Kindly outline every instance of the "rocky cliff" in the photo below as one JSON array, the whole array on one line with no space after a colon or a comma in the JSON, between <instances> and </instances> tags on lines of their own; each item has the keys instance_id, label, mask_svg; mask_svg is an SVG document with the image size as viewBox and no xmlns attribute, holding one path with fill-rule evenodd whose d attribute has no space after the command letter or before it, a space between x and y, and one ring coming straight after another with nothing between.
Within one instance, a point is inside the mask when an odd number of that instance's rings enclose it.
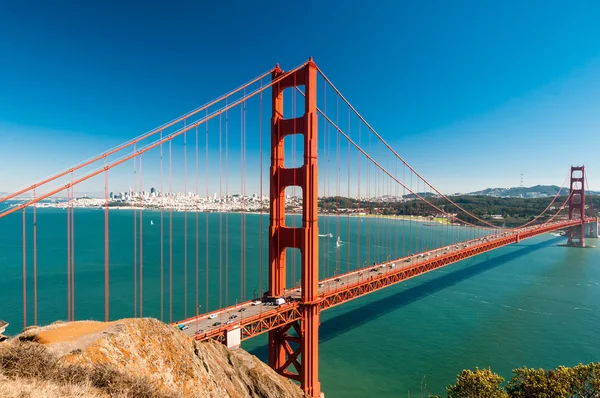
<instances>
[{"instance_id":1,"label":"rocky cliff","mask_svg":"<svg viewBox=\"0 0 600 398\"><path fill-rule=\"evenodd\" d=\"M46 327L27 329L20 335L0 345L0 391L12 391L8 396L39 396L40 384L47 383L43 389L55 391L50 396L74 397L79 396L216 397L303 397L301 390L294 384L278 375L261 361L241 349L231 351L222 345L214 342L197 343L174 328L154 319L126 319L109 323L86 321L54 324Z\"/></svg>"}]
</instances>

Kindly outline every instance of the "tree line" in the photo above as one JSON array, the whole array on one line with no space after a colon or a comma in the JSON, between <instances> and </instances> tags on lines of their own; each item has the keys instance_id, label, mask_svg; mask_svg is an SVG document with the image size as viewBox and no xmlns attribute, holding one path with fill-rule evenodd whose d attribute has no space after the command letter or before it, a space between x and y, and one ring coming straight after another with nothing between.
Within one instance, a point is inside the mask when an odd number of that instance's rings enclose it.
<instances>
[{"instance_id":1,"label":"tree line","mask_svg":"<svg viewBox=\"0 0 600 398\"><path fill-rule=\"evenodd\" d=\"M479 223L474 218L467 216L456 206L441 198L426 198L429 202L439 209L433 207L420 198L401 202L393 201L369 200L343 197L327 197L319 199L319 209L325 213L332 213L345 212L386 215L434 217L442 215L442 211L449 214L457 214L457 222L463 221L474 224ZM503 198L484 196L459 195L451 198L458 206L480 218L498 225L507 227L519 225L534 218L543 212L550 203L553 198ZM600 194L586 197L587 210L586 215L595 217L600 209ZM539 221L544 222L557 212L568 197L562 196L556 199L551 208ZM562 214L567 215L567 210L563 210Z\"/></svg>"},{"instance_id":2,"label":"tree line","mask_svg":"<svg viewBox=\"0 0 600 398\"><path fill-rule=\"evenodd\" d=\"M561 366L553 370L536 369L524 367L513 370L513 377L505 383L504 378L488 369L464 370L458 375L456 383L446 388L448 398L572 398L600 398L600 363L591 363L586 365L579 364L573 367L567 367Z\"/></svg>"}]
</instances>

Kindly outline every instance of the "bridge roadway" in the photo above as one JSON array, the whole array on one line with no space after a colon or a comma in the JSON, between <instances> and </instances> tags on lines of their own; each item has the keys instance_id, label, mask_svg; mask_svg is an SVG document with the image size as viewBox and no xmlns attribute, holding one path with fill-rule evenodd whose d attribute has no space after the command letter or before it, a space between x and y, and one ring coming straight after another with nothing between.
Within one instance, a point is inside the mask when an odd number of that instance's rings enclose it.
<instances>
[{"instance_id":1,"label":"bridge roadway","mask_svg":"<svg viewBox=\"0 0 600 398\"><path fill-rule=\"evenodd\" d=\"M474 239L374 265L369 266L319 281L319 291L321 298L321 310L325 310L353 299L427 272L488 251L532 237L581 224L579 220L557 222L510 231ZM182 331L198 340L214 339L224 341L227 329L241 328L241 339L243 340L295 321L301 318L301 288L287 289L284 295L286 303L279 305L270 305L266 303L249 301L174 323L175 328L181 324L187 327Z\"/></svg>"}]
</instances>

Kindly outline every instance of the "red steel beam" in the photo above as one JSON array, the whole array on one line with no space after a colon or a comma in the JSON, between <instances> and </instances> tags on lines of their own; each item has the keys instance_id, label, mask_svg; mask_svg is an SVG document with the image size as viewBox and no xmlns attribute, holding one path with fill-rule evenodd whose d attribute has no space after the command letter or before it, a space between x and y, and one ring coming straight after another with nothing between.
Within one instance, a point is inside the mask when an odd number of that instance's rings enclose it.
<instances>
[{"instance_id":1,"label":"red steel beam","mask_svg":"<svg viewBox=\"0 0 600 398\"><path fill-rule=\"evenodd\" d=\"M411 267L388 272L341 288L324 292L320 297L320 309L325 310L389 286L477 255L526 239L546 233L562 229L580 226L581 220L572 220L545 225L505 236L486 242L475 244L465 249L435 258L426 260ZM236 327L240 327L242 341L269 331L277 329L302 319L302 304L295 301L244 319L238 323L217 328L200 335L196 335L195 339L201 341L212 339L223 341L226 331ZM370 269L375 266L371 266L337 276L342 277L350 274ZM377 266L402 261L402 258L376 265ZM177 323L182 323L197 319L192 317ZM593 222L594 218L584 219L584 223ZM216 312L227 311L223 309Z\"/></svg>"}]
</instances>

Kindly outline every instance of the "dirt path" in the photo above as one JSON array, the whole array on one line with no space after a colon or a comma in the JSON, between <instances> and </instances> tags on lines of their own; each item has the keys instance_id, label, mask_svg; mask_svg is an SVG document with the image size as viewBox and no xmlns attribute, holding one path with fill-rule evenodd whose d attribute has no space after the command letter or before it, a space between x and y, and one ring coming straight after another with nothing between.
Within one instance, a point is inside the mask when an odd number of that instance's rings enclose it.
<instances>
[{"instance_id":1,"label":"dirt path","mask_svg":"<svg viewBox=\"0 0 600 398\"><path fill-rule=\"evenodd\" d=\"M70 342L82 336L94 334L100 332L113 325L116 322L105 322L83 321L78 322L74 322L63 325L56 325L56 327L51 329L41 330L38 335L39 342L43 344L50 344L66 342Z\"/></svg>"}]
</instances>

